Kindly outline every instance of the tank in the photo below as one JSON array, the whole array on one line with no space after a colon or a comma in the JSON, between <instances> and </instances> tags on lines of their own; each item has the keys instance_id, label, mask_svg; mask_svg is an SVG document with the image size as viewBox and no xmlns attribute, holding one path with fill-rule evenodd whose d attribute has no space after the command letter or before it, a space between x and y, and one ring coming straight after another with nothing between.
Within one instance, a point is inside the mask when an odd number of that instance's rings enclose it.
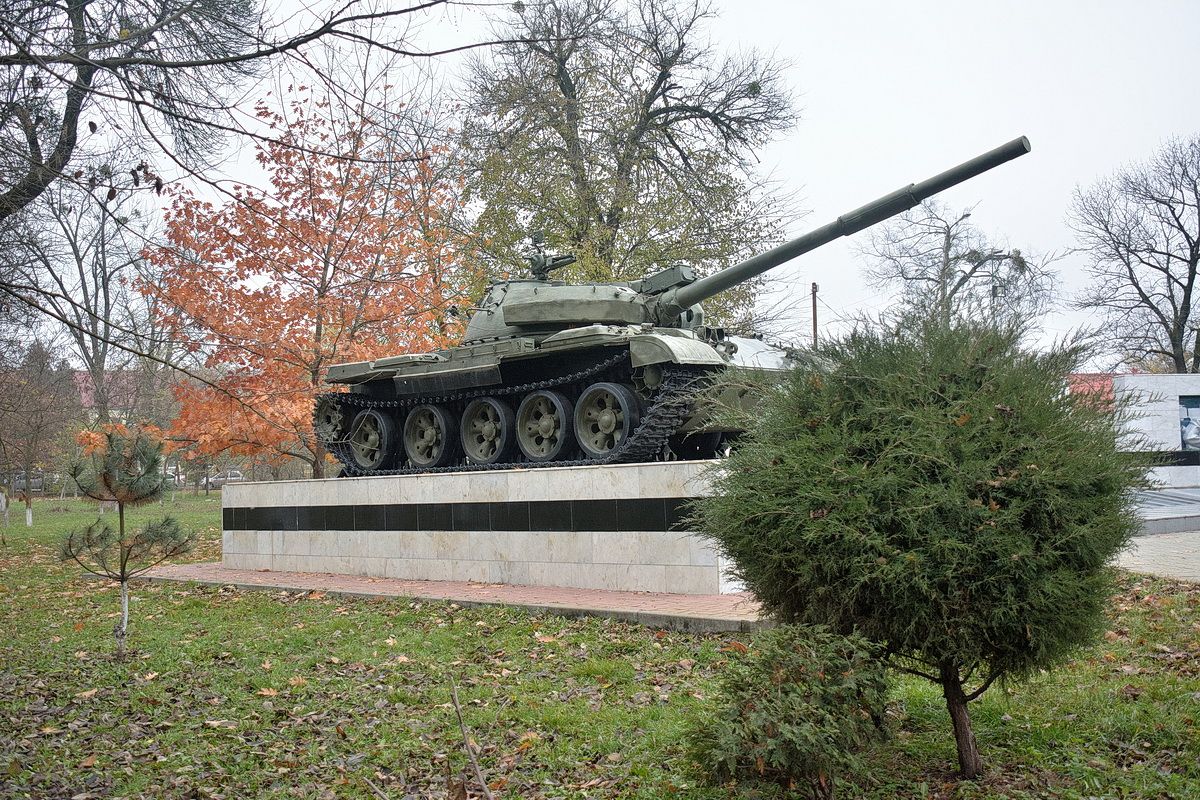
<instances>
[{"instance_id":1,"label":"tank","mask_svg":"<svg viewBox=\"0 0 1200 800\"><path fill-rule=\"evenodd\" d=\"M469 318L461 344L442 350L330 366L325 381L347 389L319 395L313 409L316 438L342 463L344 476L611 463L713 457L736 432L716 429L698 399L720 373L730 368L785 369L786 353L756 341L735 338L706 323L700 302L843 236L851 235L911 208L932 195L1029 152L1029 141L1023 136L926 180L905 186L800 237L701 279L687 265L676 265L631 282L574 284L553 279L552 272L574 261L574 255L550 256L540 248L529 258L529 276L493 283Z\"/></svg>"}]
</instances>

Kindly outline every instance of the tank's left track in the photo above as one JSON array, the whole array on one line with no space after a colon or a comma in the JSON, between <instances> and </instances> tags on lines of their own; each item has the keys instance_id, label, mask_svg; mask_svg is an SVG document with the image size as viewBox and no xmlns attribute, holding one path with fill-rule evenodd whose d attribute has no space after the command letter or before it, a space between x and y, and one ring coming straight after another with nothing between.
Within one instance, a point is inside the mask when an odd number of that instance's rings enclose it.
<instances>
[{"instance_id":1,"label":"tank's left track","mask_svg":"<svg viewBox=\"0 0 1200 800\"><path fill-rule=\"evenodd\" d=\"M339 440L321 442L342 465L344 476L420 474L505 469L521 469L654 461L666 448L669 440L689 417L697 395L712 382L718 368L691 365L663 364L662 381L649 399L634 432L603 457L570 459L545 462L515 461L487 464L468 462L437 468L406 467L380 470L365 469L356 463L345 433ZM598 360L584 369L544 380L506 387L489 387L466 390L435 396L422 396L399 399L376 399L357 393L330 393L319 395L314 410L325 400L337 403L345 410L346 424L363 409L378 409L395 415L401 421L408 410L422 404L451 405L483 397L513 397L544 389L559 389L607 377L625 382L631 373L628 351L622 351L614 355ZM314 412L314 428L318 424Z\"/></svg>"}]
</instances>

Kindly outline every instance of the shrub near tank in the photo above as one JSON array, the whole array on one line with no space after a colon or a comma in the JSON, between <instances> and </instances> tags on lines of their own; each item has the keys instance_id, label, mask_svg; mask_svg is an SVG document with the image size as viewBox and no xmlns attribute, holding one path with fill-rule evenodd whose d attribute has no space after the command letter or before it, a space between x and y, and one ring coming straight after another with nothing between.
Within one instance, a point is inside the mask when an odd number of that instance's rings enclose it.
<instances>
[{"instance_id":1,"label":"shrub near tank","mask_svg":"<svg viewBox=\"0 0 1200 800\"><path fill-rule=\"evenodd\" d=\"M998 679L1017 679L1061 661L1096 635L1112 585L1107 564L1138 528L1130 491L1144 482L1144 464L1119 448L1122 413L1066 392L1066 377L1085 355L1081 348L1060 346L1042 354L1022 349L1017 330L997 330L965 323L946 328L917 322L897 332L865 329L825 346L768 399L759 429L721 467L712 497L699 501L697 528L716 540L750 590L778 619L854 631L884 645L895 666L940 684L953 722L962 773L973 778L982 768L966 706Z\"/></svg>"}]
</instances>

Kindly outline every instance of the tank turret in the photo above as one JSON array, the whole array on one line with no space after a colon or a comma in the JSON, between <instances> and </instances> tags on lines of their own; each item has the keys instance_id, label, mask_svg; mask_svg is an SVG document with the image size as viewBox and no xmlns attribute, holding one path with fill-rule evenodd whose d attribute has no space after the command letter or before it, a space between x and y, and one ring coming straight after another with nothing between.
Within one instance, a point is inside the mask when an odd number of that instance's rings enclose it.
<instances>
[{"instance_id":1,"label":"tank turret","mask_svg":"<svg viewBox=\"0 0 1200 800\"><path fill-rule=\"evenodd\" d=\"M707 457L716 453L728 432L712 429L703 410L692 407L699 392L722 370L738 364L739 340L705 324L700 302L843 236L851 235L911 208L939 192L1029 152L1029 141L1022 136L926 180L905 186L784 244L701 279L687 265L675 265L632 282L573 284L551 278L551 272L574 261L574 256L545 255L537 236L528 277L493 283L471 315L461 345L444 350L331 366L325 380L350 388L318 397L314 415L315 434L350 474L623 462L670 457ZM781 365L760 345L753 345L758 369Z\"/></svg>"}]
</instances>

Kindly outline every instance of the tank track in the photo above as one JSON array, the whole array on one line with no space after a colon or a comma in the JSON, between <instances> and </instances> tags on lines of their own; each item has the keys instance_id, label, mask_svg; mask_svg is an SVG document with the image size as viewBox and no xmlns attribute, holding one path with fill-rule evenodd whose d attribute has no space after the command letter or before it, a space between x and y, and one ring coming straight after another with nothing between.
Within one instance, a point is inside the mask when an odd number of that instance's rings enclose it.
<instances>
[{"instance_id":1,"label":"tank track","mask_svg":"<svg viewBox=\"0 0 1200 800\"><path fill-rule=\"evenodd\" d=\"M403 468L383 470L366 470L356 464L347 440L324 443L325 447L342 464L344 477L446 473L509 469L531 469L653 461L665 448L669 439L689 417L695 398L715 377L718 369L693 365L664 364L662 381L632 434L604 458L562 460L547 462L511 462L491 464L466 463L437 468ZM616 370L625 362L624 377L629 375L628 351L622 351L583 369L555 378L507 387L488 387L432 396L385 400L375 399L352 393L328 393L317 396L314 406L314 424L317 404L324 399L335 401L348 410L346 425L359 411L369 408L395 410L411 408L423 404L440 404L466 401L479 397L508 397L538 390L566 387L585 380L590 382Z\"/></svg>"}]
</instances>

